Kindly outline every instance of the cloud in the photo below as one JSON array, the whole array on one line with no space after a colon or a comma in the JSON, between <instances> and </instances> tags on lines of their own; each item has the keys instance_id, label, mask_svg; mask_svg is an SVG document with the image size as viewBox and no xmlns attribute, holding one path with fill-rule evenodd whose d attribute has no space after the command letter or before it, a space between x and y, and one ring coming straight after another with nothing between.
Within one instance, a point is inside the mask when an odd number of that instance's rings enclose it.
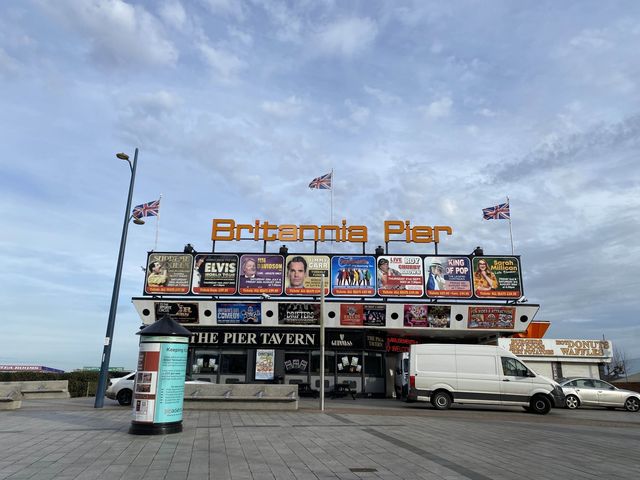
<instances>
[{"instance_id":1,"label":"cloud","mask_svg":"<svg viewBox=\"0 0 640 480\"><path fill-rule=\"evenodd\" d=\"M247 68L248 64L232 53L203 42L198 45L201 54L205 61L213 70L220 79L227 82L233 81L239 73Z\"/></svg>"},{"instance_id":2,"label":"cloud","mask_svg":"<svg viewBox=\"0 0 640 480\"><path fill-rule=\"evenodd\" d=\"M205 5L212 14L234 18L240 21L244 20L245 16L245 6L241 0L204 0Z\"/></svg>"},{"instance_id":3,"label":"cloud","mask_svg":"<svg viewBox=\"0 0 640 480\"><path fill-rule=\"evenodd\" d=\"M282 102L270 101L263 102L261 106L264 111L275 116L285 118L294 117L300 114L303 108L302 102L296 96L291 96Z\"/></svg>"},{"instance_id":4,"label":"cloud","mask_svg":"<svg viewBox=\"0 0 640 480\"><path fill-rule=\"evenodd\" d=\"M378 89L365 85L364 88L365 93L366 93L377 99L382 105L387 105L398 104L402 103L402 99L398 96L391 94L380 89Z\"/></svg>"},{"instance_id":5,"label":"cloud","mask_svg":"<svg viewBox=\"0 0 640 480\"><path fill-rule=\"evenodd\" d=\"M177 30L182 30L187 22L187 15L185 9L179 1L169 1L162 4L159 9L159 14L166 24L170 25Z\"/></svg>"},{"instance_id":6,"label":"cloud","mask_svg":"<svg viewBox=\"0 0 640 480\"><path fill-rule=\"evenodd\" d=\"M450 97L446 96L431 103L425 107L422 107L422 110L425 115L430 118L441 118L449 116L451 112L451 108L453 103Z\"/></svg>"},{"instance_id":7,"label":"cloud","mask_svg":"<svg viewBox=\"0 0 640 480\"><path fill-rule=\"evenodd\" d=\"M340 20L323 26L315 35L314 42L319 52L324 54L351 57L356 55L362 52L372 45L378 34L378 28L376 22L368 18L350 18Z\"/></svg>"},{"instance_id":8,"label":"cloud","mask_svg":"<svg viewBox=\"0 0 640 480\"><path fill-rule=\"evenodd\" d=\"M105 67L173 66L177 62L178 52L170 40L166 39L160 22L143 7L138 5L134 6L119 0L86 0L81 2L71 1L61 1L53 3L42 2L43 9L60 22L88 39L90 50L90 57L98 64Z\"/></svg>"},{"instance_id":9,"label":"cloud","mask_svg":"<svg viewBox=\"0 0 640 480\"><path fill-rule=\"evenodd\" d=\"M20 70L20 65L18 61L7 53L4 49L0 47L0 76L7 76L16 74Z\"/></svg>"}]
</instances>

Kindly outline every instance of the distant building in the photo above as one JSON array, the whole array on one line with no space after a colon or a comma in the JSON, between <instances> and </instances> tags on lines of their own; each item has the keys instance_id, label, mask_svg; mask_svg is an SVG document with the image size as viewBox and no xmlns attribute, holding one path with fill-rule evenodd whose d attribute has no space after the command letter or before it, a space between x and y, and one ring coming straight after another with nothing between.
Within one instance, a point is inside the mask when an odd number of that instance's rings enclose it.
<instances>
[{"instance_id":1,"label":"distant building","mask_svg":"<svg viewBox=\"0 0 640 480\"><path fill-rule=\"evenodd\" d=\"M0 365L0 372L25 372L52 373L65 373L64 370L57 369L50 367L45 366L29 365Z\"/></svg>"}]
</instances>

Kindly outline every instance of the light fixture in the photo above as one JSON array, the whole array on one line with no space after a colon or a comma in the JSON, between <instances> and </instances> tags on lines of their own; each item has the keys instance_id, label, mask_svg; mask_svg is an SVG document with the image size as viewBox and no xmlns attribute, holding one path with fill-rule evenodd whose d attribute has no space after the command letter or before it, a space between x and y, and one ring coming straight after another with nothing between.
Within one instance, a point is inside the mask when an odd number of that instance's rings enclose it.
<instances>
[{"instance_id":1,"label":"light fixture","mask_svg":"<svg viewBox=\"0 0 640 480\"><path fill-rule=\"evenodd\" d=\"M123 153L118 153L117 152L116 157L122 160L126 160L127 161L129 160L129 156L127 154Z\"/></svg>"},{"instance_id":2,"label":"light fixture","mask_svg":"<svg viewBox=\"0 0 640 480\"><path fill-rule=\"evenodd\" d=\"M192 254L197 253L193 246L189 243L185 245L183 251L184 253L188 253Z\"/></svg>"},{"instance_id":3,"label":"light fixture","mask_svg":"<svg viewBox=\"0 0 640 480\"><path fill-rule=\"evenodd\" d=\"M133 223L137 225L144 225L145 223L145 222L142 218L134 217L133 219Z\"/></svg>"},{"instance_id":4,"label":"light fixture","mask_svg":"<svg viewBox=\"0 0 640 480\"><path fill-rule=\"evenodd\" d=\"M288 254L288 249L286 245L282 245L279 249L279 254L285 256Z\"/></svg>"},{"instance_id":5,"label":"light fixture","mask_svg":"<svg viewBox=\"0 0 640 480\"><path fill-rule=\"evenodd\" d=\"M375 255L379 256L384 254L384 249L380 244L375 250Z\"/></svg>"},{"instance_id":6,"label":"light fixture","mask_svg":"<svg viewBox=\"0 0 640 480\"><path fill-rule=\"evenodd\" d=\"M484 254L482 247L478 246L477 246L472 253L472 255L477 256L483 256Z\"/></svg>"}]
</instances>

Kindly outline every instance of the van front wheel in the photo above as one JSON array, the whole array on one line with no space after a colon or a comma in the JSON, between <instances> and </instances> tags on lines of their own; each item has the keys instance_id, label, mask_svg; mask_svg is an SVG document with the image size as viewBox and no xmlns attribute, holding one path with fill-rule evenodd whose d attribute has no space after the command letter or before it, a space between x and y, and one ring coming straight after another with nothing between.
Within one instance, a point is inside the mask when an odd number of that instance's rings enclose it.
<instances>
[{"instance_id":1,"label":"van front wheel","mask_svg":"<svg viewBox=\"0 0 640 480\"><path fill-rule=\"evenodd\" d=\"M543 395L536 395L531 399L530 406L532 412L538 414L548 414L552 407L551 401Z\"/></svg>"},{"instance_id":2,"label":"van front wheel","mask_svg":"<svg viewBox=\"0 0 640 480\"><path fill-rule=\"evenodd\" d=\"M452 398L447 392L443 391L439 391L434 393L431 399L431 403L436 409L443 410L449 409L452 403Z\"/></svg>"}]
</instances>

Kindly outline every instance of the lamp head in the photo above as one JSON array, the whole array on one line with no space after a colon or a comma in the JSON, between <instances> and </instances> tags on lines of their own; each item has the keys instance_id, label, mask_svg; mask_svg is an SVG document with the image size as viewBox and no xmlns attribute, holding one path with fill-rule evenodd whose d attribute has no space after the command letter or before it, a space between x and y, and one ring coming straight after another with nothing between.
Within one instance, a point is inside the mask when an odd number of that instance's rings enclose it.
<instances>
[{"instance_id":1,"label":"lamp head","mask_svg":"<svg viewBox=\"0 0 640 480\"><path fill-rule=\"evenodd\" d=\"M143 218L134 217L133 222L134 224L139 225L144 225L145 223L145 221L141 219Z\"/></svg>"},{"instance_id":2,"label":"lamp head","mask_svg":"<svg viewBox=\"0 0 640 480\"><path fill-rule=\"evenodd\" d=\"M127 161L129 160L129 156L127 154L123 153L118 153L117 152L116 157L122 160L126 160Z\"/></svg>"}]
</instances>

